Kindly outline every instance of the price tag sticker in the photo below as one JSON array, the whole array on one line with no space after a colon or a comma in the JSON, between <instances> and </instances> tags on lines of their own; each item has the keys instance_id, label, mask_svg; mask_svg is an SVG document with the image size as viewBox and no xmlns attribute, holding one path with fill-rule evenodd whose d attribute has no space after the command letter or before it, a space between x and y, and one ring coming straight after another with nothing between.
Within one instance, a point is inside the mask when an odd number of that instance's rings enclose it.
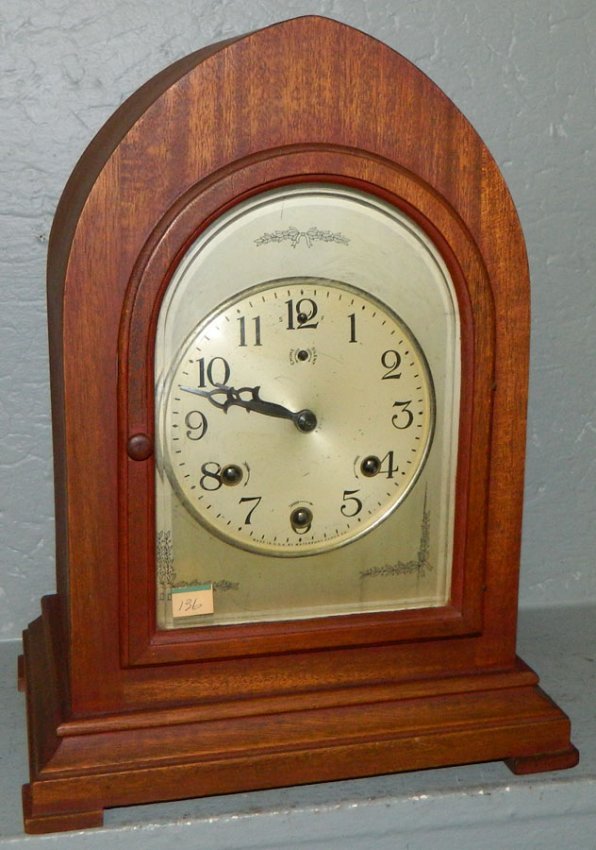
<instances>
[{"instance_id":1,"label":"price tag sticker","mask_svg":"<svg viewBox=\"0 0 596 850\"><path fill-rule=\"evenodd\" d=\"M172 614L173 618L179 618L210 614L214 613L213 591L213 587L211 583L202 584L178 588L172 588Z\"/></svg>"}]
</instances>

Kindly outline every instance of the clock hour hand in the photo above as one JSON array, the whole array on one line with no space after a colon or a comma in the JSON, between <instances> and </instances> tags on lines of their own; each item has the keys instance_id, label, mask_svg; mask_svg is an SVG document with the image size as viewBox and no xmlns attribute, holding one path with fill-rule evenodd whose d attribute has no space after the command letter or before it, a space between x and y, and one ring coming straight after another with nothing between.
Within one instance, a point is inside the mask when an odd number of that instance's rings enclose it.
<instances>
[{"instance_id":1,"label":"clock hour hand","mask_svg":"<svg viewBox=\"0 0 596 850\"><path fill-rule=\"evenodd\" d=\"M181 390L206 398L211 404L227 413L228 409L232 406L238 406L250 411L273 417L291 420L301 432L308 432L314 430L317 425L316 415L307 409L295 412L279 404L260 399L260 386L235 388L222 385L216 387L212 390L202 390L198 388L179 385ZM249 398L243 398L242 394L249 394Z\"/></svg>"}]
</instances>

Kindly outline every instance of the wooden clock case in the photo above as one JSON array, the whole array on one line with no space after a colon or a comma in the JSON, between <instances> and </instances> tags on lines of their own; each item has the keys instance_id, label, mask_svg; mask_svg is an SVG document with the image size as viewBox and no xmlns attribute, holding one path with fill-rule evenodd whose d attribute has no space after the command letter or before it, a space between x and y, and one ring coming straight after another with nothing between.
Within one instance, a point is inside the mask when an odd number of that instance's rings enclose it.
<instances>
[{"instance_id":1,"label":"wooden clock case","mask_svg":"<svg viewBox=\"0 0 596 850\"><path fill-rule=\"evenodd\" d=\"M400 55L364 34L327 19L306 16L200 51L169 67L134 94L105 125L78 163L59 204L49 246L48 281L56 490L57 593L43 599L42 614L25 632L21 682L27 693L31 780L23 789L26 830L43 832L101 825L105 807L499 759L520 773L569 767L578 761L567 718L537 686L538 678L515 654L528 366L529 284L524 242L512 201L495 163L473 128L439 89ZM455 282L462 329L462 392L451 600L445 607L308 620L161 631L156 629L153 425L153 346L158 307L176 263L199 232L230 206L265 189L303 181L351 185L390 201L424 228L440 251Z\"/></svg>"}]
</instances>

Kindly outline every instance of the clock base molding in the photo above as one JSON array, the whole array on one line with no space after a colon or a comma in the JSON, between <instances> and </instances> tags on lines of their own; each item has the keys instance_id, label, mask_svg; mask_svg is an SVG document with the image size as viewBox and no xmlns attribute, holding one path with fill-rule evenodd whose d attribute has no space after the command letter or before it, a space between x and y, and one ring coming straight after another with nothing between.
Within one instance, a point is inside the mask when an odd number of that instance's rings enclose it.
<instances>
[{"instance_id":1,"label":"clock base molding","mask_svg":"<svg viewBox=\"0 0 596 850\"><path fill-rule=\"evenodd\" d=\"M49 598L42 614L24 633L24 661L19 664L20 685L27 693L31 780L23 789L25 830L34 834L102 826L104 808L295 785L502 759L513 772L523 774L574 767L579 753L570 742L570 724L567 717L538 686L538 676L518 658L510 669L405 682L384 682L364 687L331 689L314 694L266 695L259 699L87 717L69 719L60 650L54 643Z\"/></svg>"}]
</instances>

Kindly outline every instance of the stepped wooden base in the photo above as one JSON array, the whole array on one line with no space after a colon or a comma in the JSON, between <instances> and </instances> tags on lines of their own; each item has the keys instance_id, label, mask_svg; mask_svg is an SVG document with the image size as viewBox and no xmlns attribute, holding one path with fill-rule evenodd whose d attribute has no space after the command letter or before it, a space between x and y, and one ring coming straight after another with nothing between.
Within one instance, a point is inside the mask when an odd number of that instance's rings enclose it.
<instances>
[{"instance_id":1,"label":"stepped wooden base","mask_svg":"<svg viewBox=\"0 0 596 850\"><path fill-rule=\"evenodd\" d=\"M199 706L71 720L60 717L59 684L39 674L39 669L51 670L40 619L25 632L25 665L19 667L27 694L32 781L22 789L26 832L37 833L101 826L104 808L364 776L501 759L517 774L572 767L579 757L569 740L570 724L565 714L537 687L537 676L519 659L512 670L402 684L386 684L363 689L340 689L315 706L309 694L266 700L266 714L263 701L228 703L220 711Z\"/></svg>"}]
</instances>

